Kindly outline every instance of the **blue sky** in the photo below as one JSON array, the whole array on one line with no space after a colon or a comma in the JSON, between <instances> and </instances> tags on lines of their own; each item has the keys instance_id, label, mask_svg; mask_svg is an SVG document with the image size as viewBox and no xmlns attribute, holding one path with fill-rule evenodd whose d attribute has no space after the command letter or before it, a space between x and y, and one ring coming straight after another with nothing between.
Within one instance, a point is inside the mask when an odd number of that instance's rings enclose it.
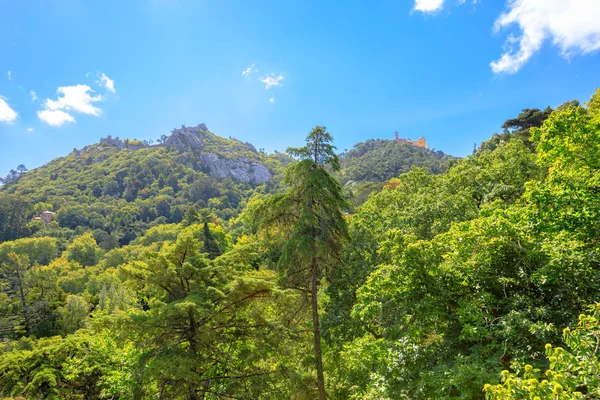
<instances>
[{"instance_id":1,"label":"blue sky","mask_svg":"<svg viewBox=\"0 0 600 400\"><path fill-rule=\"evenodd\" d=\"M157 0L152 1L0 0L0 176L22 163L31 169L109 135L152 140L182 125L205 123L216 135L235 137L271 151L299 144L315 124L327 125L341 151L369 138L392 138L396 129L404 137L425 137L431 147L459 156L470 154L474 144L490 137L506 119L516 116L522 108L554 106L571 99L587 100L600 83L600 0L421 0L324 2L320 1L213 1Z\"/></svg>"}]
</instances>

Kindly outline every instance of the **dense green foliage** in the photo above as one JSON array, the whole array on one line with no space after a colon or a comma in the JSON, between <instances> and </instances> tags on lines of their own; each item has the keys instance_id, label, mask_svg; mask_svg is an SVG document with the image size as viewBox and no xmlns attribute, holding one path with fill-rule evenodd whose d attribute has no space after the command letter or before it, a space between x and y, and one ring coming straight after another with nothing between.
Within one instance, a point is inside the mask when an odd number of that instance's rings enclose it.
<instances>
[{"instance_id":1,"label":"dense green foliage","mask_svg":"<svg viewBox=\"0 0 600 400\"><path fill-rule=\"evenodd\" d=\"M597 94L586 108L573 106L554 111L541 128L531 130L537 153L532 153L519 138L503 142L495 149L461 161L443 175L433 176L417 169L400 177L396 184L368 200L353 218L351 228L353 243L347 254L346 268L329 288L331 301L326 325L337 357L335 391L339 398L415 399L422 398L483 398L482 387L485 382L494 382L501 370L527 363L542 365L544 343L560 341L561 329L575 322L580 311L600 297L600 271L598 263L598 221L600 198L598 189L600 151L600 99Z\"/></svg>"},{"instance_id":2,"label":"dense green foliage","mask_svg":"<svg viewBox=\"0 0 600 400\"><path fill-rule=\"evenodd\" d=\"M8 194L2 194L0 197L0 242L11 240L27 236L31 233L31 229L27 226L32 214L33 210L31 203L24 198Z\"/></svg>"},{"instance_id":3,"label":"dense green foliage","mask_svg":"<svg viewBox=\"0 0 600 400\"><path fill-rule=\"evenodd\" d=\"M489 384L485 384L486 399L492 400L533 399L575 399L598 398L600 394L600 381L598 375L600 364L598 356L598 348L600 344L600 303L591 307L591 315L580 314L578 323L574 330L565 327L563 334L564 340L570 351L560 347L554 347L550 344L546 344L545 348L548 361L548 368L542 376L540 368L535 368L531 365L526 365L521 369L522 377L506 370L501 373L502 384L493 386Z\"/></svg>"},{"instance_id":4,"label":"dense green foliage","mask_svg":"<svg viewBox=\"0 0 600 400\"><path fill-rule=\"evenodd\" d=\"M106 250L128 244L150 227L160 224L181 222L189 205L211 209L220 219L227 220L238 215L253 193L267 193L276 189L284 166L291 160L283 155L265 155L234 139L223 139L207 131L202 137L204 148L199 152L191 148L180 149L162 146L144 147L138 150L122 149L103 142L87 147L20 176L6 184L0 192L0 240L7 240L30 235L63 237L68 239L88 229L92 230L95 238ZM202 154L214 154L223 159L244 158L264 165L275 173L275 179L261 186L235 181L230 178L219 180L212 177L202 159ZM58 212L55 225L44 227L40 224L28 224L34 211L38 213L44 209Z\"/></svg>"},{"instance_id":5,"label":"dense green foliage","mask_svg":"<svg viewBox=\"0 0 600 400\"><path fill-rule=\"evenodd\" d=\"M523 142L530 150L535 151L535 139L531 137L531 128L540 128L544 122L552 113L553 109L547 106L544 110L536 109L524 109L517 117L506 120L501 127L504 132L500 134L496 133L489 139L481 143L479 147L474 153L479 154L486 151L492 151L498 147L501 142L506 142L514 138ZM581 105L578 100L572 100L564 103L557 107L559 111L571 107L577 107Z\"/></svg>"},{"instance_id":6,"label":"dense green foliage","mask_svg":"<svg viewBox=\"0 0 600 400\"><path fill-rule=\"evenodd\" d=\"M508 120L502 125L503 133L500 134L496 133L488 140L483 142L475 152L477 154L487 151L492 151L498 147L502 142L506 142L512 139L518 140L524 143L530 150L535 150L535 146L531 139L530 132L531 128L539 128L551 114L553 110L549 107L543 110L537 109L523 109L521 113L516 117ZM575 107L579 103L573 103Z\"/></svg>"},{"instance_id":7,"label":"dense green foliage","mask_svg":"<svg viewBox=\"0 0 600 400\"><path fill-rule=\"evenodd\" d=\"M384 183L410 170L412 166L423 167L435 174L445 171L454 157L449 156L440 151L434 151L418 147L408 143L398 143L394 140L372 139L365 142L358 143L351 149L340 154L340 171L335 175L343 186L344 192L353 205L357 206L363 203L370 193L381 188Z\"/></svg>"},{"instance_id":8,"label":"dense green foliage","mask_svg":"<svg viewBox=\"0 0 600 400\"><path fill-rule=\"evenodd\" d=\"M472 156L459 160L409 145L384 141L366 142L337 158L329 136L322 126L312 131L304 148L290 150L296 161L282 154L267 156L225 139L207 140L207 151L223 157L245 157L268 166L275 177L261 186L212 178L196 153L159 146L131 150L95 145L32 171L16 172L0 190L0 397L36 399L360 399L561 399L598 397L600 290L600 90L584 105L571 101L553 110L528 110L503 125L507 132L484 143ZM52 223L30 219L44 210L57 211Z\"/></svg>"}]
</instances>

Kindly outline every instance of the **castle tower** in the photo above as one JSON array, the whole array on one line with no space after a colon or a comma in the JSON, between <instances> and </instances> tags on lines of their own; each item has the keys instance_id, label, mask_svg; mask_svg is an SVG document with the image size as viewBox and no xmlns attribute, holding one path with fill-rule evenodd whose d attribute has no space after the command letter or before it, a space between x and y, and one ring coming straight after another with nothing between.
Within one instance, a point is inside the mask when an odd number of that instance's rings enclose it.
<instances>
[{"instance_id":1,"label":"castle tower","mask_svg":"<svg viewBox=\"0 0 600 400\"><path fill-rule=\"evenodd\" d=\"M395 141L398 143L410 143L410 140L405 139L403 138L399 138L398 132L396 130L395 135Z\"/></svg>"}]
</instances>

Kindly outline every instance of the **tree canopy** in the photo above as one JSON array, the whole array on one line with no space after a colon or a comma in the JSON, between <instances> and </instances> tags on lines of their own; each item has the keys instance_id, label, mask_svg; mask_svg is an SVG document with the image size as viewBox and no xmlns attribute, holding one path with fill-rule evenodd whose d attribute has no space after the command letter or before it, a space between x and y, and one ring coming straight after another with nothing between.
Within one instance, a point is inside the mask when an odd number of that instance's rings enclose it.
<instances>
[{"instance_id":1,"label":"tree canopy","mask_svg":"<svg viewBox=\"0 0 600 400\"><path fill-rule=\"evenodd\" d=\"M191 152L159 146L119 149L100 143L31 171L22 166L0 189L0 397L10 399L358 399L590 399L599 397L600 267L600 89L584 105L572 100L552 110L527 109L502 125L505 132L482 144L471 156L460 159L395 141L369 140L338 156L330 133L319 125L308 134L304 147L289 149L289 155L266 155L236 141L206 136L206 150L219 157L251 160L267 164L274 177L263 185L212 177L206 164ZM49 223L31 218L46 210L56 212Z\"/></svg>"}]
</instances>

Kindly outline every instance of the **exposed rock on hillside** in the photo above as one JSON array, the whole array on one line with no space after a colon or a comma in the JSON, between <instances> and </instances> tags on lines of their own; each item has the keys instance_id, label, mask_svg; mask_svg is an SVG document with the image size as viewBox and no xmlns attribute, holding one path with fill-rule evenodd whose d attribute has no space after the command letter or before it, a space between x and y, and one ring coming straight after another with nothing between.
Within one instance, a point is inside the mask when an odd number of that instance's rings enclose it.
<instances>
[{"instance_id":1,"label":"exposed rock on hillside","mask_svg":"<svg viewBox=\"0 0 600 400\"><path fill-rule=\"evenodd\" d=\"M200 124L194 127L183 126L179 129L174 129L164 145L170 148L174 148L183 153L191 153L199 157L206 170L213 178L221 180L230 177L237 182L260 184L266 183L273 177L273 173L258 161L261 159L253 145L234 139L228 139L220 138L209 132L205 124Z\"/></svg>"},{"instance_id":2,"label":"exposed rock on hillside","mask_svg":"<svg viewBox=\"0 0 600 400\"><path fill-rule=\"evenodd\" d=\"M183 126L179 129L174 129L171 133L163 142L153 146L138 140L122 139L110 136L101 139L99 144L89 145L80 150L74 149L72 154L77 158L85 155L89 160L88 164L100 164L121 150L136 150L147 148L165 147L173 151L179 152L178 162L186 165L196 170L201 170L217 180L221 180L229 177L236 182L255 184L262 184L268 182L275 174L261 163L265 161L265 155L258 152L252 144L232 138L227 139L218 136L209 131L206 124L202 123L192 127ZM282 163L287 160L278 160Z\"/></svg>"},{"instance_id":3,"label":"exposed rock on hillside","mask_svg":"<svg viewBox=\"0 0 600 400\"><path fill-rule=\"evenodd\" d=\"M170 137L166 140L165 145L168 147L176 147L179 151L184 151L188 149L197 150L203 149L205 145L203 138L208 132L207 126L204 124L200 124L194 127L188 127L182 126L182 128L173 130Z\"/></svg>"},{"instance_id":4,"label":"exposed rock on hillside","mask_svg":"<svg viewBox=\"0 0 600 400\"><path fill-rule=\"evenodd\" d=\"M206 154L201 156L203 163L208 167L209 175L217 179L223 179L230 176L234 181L241 182L260 184L268 182L273 176L272 172L267 168L261 164L252 162L246 157L235 159L230 159L220 158L215 154Z\"/></svg>"}]
</instances>

